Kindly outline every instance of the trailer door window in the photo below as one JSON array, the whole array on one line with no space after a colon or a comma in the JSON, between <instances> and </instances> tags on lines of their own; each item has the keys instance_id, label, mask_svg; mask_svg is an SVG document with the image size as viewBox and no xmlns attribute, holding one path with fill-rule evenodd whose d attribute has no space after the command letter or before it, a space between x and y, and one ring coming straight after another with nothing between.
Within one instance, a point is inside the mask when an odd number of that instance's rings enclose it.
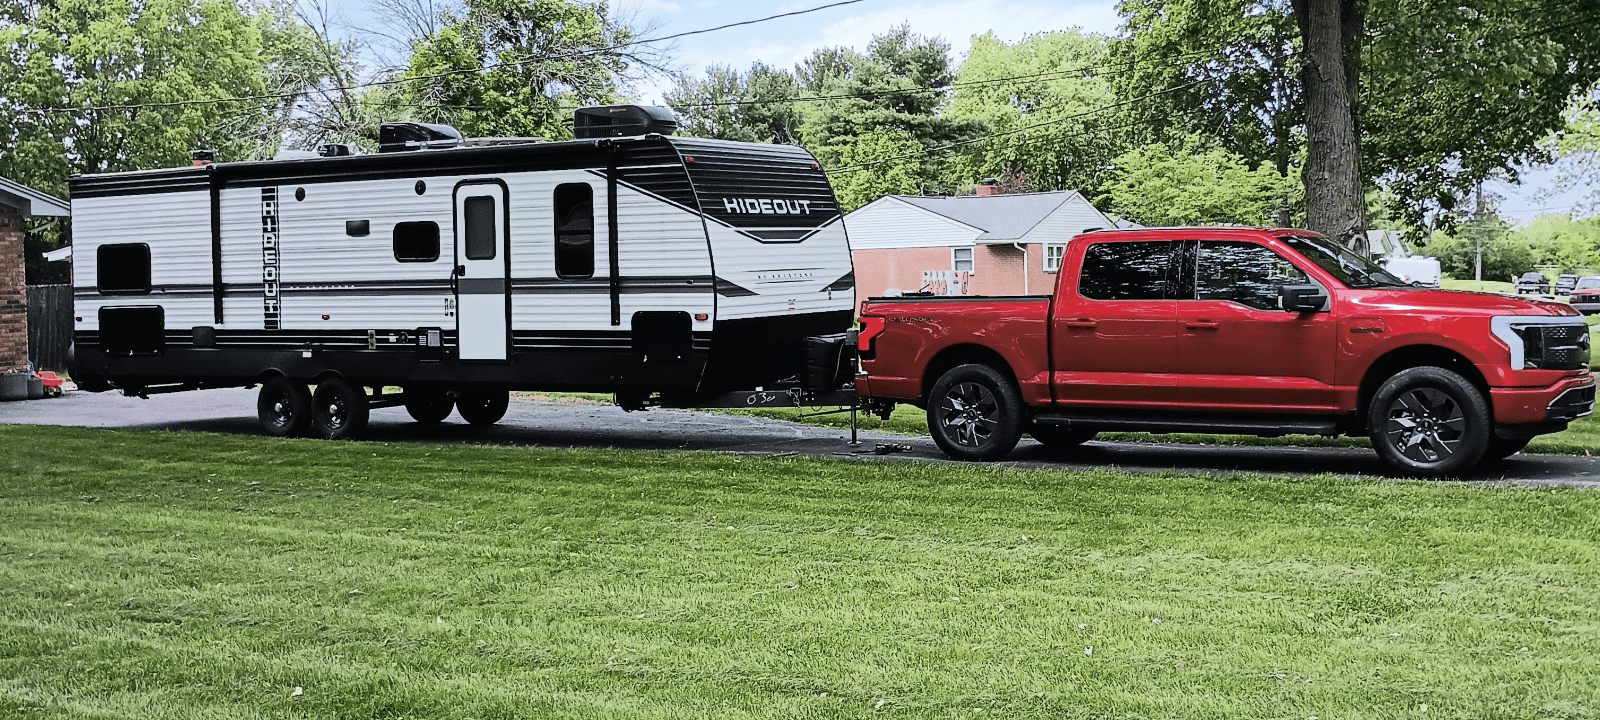
<instances>
[{"instance_id":1,"label":"trailer door window","mask_svg":"<svg viewBox=\"0 0 1600 720\"><path fill-rule=\"evenodd\" d=\"M490 260L496 257L496 233L495 216L496 210L494 198L487 196L467 197L463 203L463 214L465 226L465 255L468 260Z\"/></svg>"},{"instance_id":2,"label":"trailer door window","mask_svg":"<svg viewBox=\"0 0 1600 720\"><path fill-rule=\"evenodd\" d=\"M102 294L145 294L151 292L151 252L148 244L139 243L100 245L97 250L96 266L97 289Z\"/></svg>"},{"instance_id":3,"label":"trailer door window","mask_svg":"<svg viewBox=\"0 0 1600 720\"><path fill-rule=\"evenodd\" d=\"M430 262L438 260L440 248L439 226L433 221L396 223L393 233L393 247L394 257L401 262Z\"/></svg>"},{"instance_id":4,"label":"trailer door window","mask_svg":"<svg viewBox=\"0 0 1600 720\"><path fill-rule=\"evenodd\" d=\"M585 279L593 277L595 260L594 243L593 191L590 185L585 183L560 184L555 188L554 200L555 267L559 278Z\"/></svg>"}]
</instances>

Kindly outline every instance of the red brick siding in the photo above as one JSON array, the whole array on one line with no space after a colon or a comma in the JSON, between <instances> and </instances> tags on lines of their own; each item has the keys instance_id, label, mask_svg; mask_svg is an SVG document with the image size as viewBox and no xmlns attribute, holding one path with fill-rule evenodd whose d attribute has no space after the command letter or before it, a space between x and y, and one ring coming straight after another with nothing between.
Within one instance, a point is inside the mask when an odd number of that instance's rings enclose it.
<instances>
[{"instance_id":1,"label":"red brick siding","mask_svg":"<svg viewBox=\"0 0 1600 720\"><path fill-rule=\"evenodd\" d=\"M23 249L24 226L22 216L0 213L0 373L7 372L25 371L28 351L25 267Z\"/></svg>"}]
</instances>

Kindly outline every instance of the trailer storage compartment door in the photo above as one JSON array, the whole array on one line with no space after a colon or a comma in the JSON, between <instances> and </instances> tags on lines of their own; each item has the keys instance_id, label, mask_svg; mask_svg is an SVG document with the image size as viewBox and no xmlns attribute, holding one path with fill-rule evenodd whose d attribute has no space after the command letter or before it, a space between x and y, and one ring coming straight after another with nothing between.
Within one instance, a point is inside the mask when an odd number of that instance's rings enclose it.
<instances>
[{"instance_id":1,"label":"trailer storage compartment door","mask_svg":"<svg viewBox=\"0 0 1600 720\"><path fill-rule=\"evenodd\" d=\"M509 300L507 276L508 261L506 187L498 181L474 181L458 185L455 194L455 264L453 279L456 290L459 359L467 361L503 361L509 359Z\"/></svg>"}]
</instances>

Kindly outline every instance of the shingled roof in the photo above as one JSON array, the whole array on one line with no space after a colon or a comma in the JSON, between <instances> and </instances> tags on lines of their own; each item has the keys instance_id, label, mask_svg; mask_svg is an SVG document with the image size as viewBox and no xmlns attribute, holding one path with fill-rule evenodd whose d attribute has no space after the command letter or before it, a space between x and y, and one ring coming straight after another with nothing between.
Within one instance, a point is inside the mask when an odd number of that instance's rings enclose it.
<instances>
[{"instance_id":1,"label":"shingled roof","mask_svg":"<svg viewBox=\"0 0 1600 720\"><path fill-rule=\"evenodd\" d=\"M1018 240L1065 203L1075 198L1083 199L1076 191L1054 191L1039 193L944 197L893 196L907 203L983 231L975 240L979 243L1008 242Z\"/></svg>"},{"instance_id":2,"label":"shingled roof","mask_svg":"<svg viewBox=\"0 0 1600 720\"><path fill-rule=\"evenodd\" d=\"M46 193L41 192L0 176L0 207L13 209L25 216L41 216L64 217L70 216L70 207L67 202Z\"/></svg>"}]
</instances>

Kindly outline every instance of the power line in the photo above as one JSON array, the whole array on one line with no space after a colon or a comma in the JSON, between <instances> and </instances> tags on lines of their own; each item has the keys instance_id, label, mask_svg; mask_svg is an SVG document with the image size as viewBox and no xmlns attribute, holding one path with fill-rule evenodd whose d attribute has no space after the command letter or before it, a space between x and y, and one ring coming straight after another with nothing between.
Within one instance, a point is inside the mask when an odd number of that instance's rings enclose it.
<instances>
[{"instance_id":1,"label":"power line","mask_svg":"<svg viewBox=\"0 0 1600 720\"><path fill-rule=\"evenodd\" d=\"M295 98L313 91L326 93L392 85L483 72L506 67L520 67L532 63L577 58L604 53L631 46L654 43L811 13L842 6L856 4L867 0L842 0L830 4L749 20L640 40L635 40L599 48L510 62L489 64L479 68L470 68L419 76L413 76L290 93L276 93L211 99L62 108L22 109L20 113L45 114L74 113L93 111L192 106L263 100Z\"/></svg>"}]
</instances>

